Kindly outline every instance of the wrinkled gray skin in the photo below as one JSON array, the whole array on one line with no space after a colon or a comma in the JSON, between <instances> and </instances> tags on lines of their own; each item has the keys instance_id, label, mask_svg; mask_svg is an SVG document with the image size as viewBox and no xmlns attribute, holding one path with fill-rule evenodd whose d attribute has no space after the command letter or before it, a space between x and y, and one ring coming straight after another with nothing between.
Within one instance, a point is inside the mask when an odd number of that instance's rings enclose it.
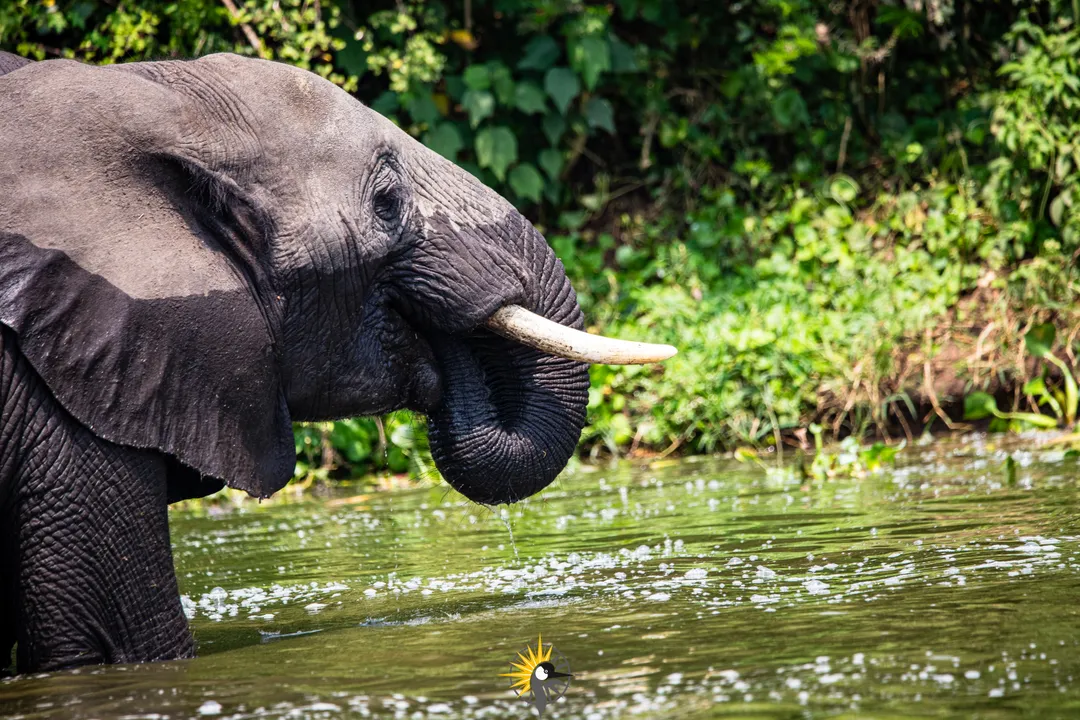
<instances>
[{"instance_id":1,"label":"wrinkled gray skin","mask_svg":"<svg viewBox=\"0 0 1080 720\"><path fill-rule=\"evenodd\" d=\"M287 483L295 461L290 422L414 409L428 416L433 456L445 478L469 498L484 503L516 502L549 484L572 453L584 421L588 367L519 346L478 329L497 308L512 302L566 325L581 327L582 316L562 268L540 235L506 201L325 80L289 66L222 54L193 61L92 67L61 60L30 64L0 52L0 472L0 668L16 642L19 671L192 656L194 648L179 602L167 531L167 502L209 493L226 484L265 498Z\"/></svg>"}]
</instances>

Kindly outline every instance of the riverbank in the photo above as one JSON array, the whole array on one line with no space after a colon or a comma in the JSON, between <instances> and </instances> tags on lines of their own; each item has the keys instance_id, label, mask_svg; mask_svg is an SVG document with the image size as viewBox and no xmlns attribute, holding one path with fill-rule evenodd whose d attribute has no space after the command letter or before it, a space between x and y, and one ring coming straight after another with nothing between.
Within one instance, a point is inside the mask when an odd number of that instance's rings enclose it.
<instances>
[{"instance_id":1,"label":"riverbank","mask_svg":"<svg viewBox=\"0 0 1080 720\"><path fill-rule=\"evenodd\" d=\"M540 0L472 7L447 0L410 0L391 9L358 10L354 3L247 0L231 11L216 0L136 0L124 3L18 4L0 24L0 47L37 59L68 57L95 63L189 57L223 50L296 64L335 83L506 197L542 230L567 268L592 329L676 345L682 352L662 367L593 367L588 421L579 451L584 458L691 455L743 447L813 447L816 439L907 440L975 418L1002 429L1072 425L1076 420L1075 343L1080 325L1076 260L1080 252L1080 121L1080 4L1055 1L1015 5L845 3L811 0L711 4L630 0L598 5ZM339 481L372 473L432 476L421 418L398 414L296 428L299 482Z\"/></svg>"}]
</instances>

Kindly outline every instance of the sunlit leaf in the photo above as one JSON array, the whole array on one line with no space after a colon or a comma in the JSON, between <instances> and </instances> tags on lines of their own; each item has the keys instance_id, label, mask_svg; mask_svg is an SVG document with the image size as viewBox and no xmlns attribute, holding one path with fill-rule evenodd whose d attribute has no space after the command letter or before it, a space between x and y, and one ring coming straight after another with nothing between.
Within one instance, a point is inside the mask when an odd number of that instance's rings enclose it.
<instances>
[{"instance_id":1,"label":"sunlit leaf","mask_svg":"<svg viewBox=\"0 0 1080 720\"><path fill-rule=\"evenodd\" d=\"M1064 195L1059 194L1049 205L1049 215L1052 223L1056 226L1061 227L1065 209L1065 202Z\"/></svg>"},{"instance_id":2,"label":"sunlit leaf","mask_svg":"<svg viewBox=\"0 0 1080 720\"><path fill-rule=\"evenodd\" d=\"M422 142L428 147L444 157L452 161L456 160L457 155L464 146L464 142L458 129L453 123L445 122L425 134Z\"/></svg>"},{"instance_id":3,"label":"sunlit leaf","mask_svg":"<svg viewBox=\"0 0 1080 720\"><path fill-rule=\"evenodd\" d=\"M536 202L540 201L544 185L544 181L538 170L532 164L526 163L515 166L510 172L508 179L511 187L518 196Z\"/></svg>"},{"instance_id":4,"label":"sunlit leaf","mask_svg":"<svg viewBox=\"0 0 1080 720\"><path fill-rule=\"evenodd\" d=\"M488 90L491 86L491 78L488 67L484 65L470 65L464 72L463 77L464 81L468 88L479 91Z\"/></svg>"},{"instance_id":5,"label":"sunlit leaf","mask_svg":"<svg viewBox=\"0 0 1080 720\"><path fill-rule=\"evenodd\" d=\"M998 411L996 401L993 396L981 391L977 391L966 396L964 402L964 420L977 420L996 415Z\"/></svg>"},{"instance_id":6,"label":"sunlit leaf","mask_svg":"<svg viewBox=\"0 0 1080 720\"><path fill-rule=\"evenodd\" d=\"M440 116L439 109L430 93L423 93L412 99L409 105L409 112L414 121L420 123L430 125L436 122Z\"/></svg>"},{"instance_id":7,"label":"sunlit leaf","mask_svg":"<svg viewBox=\"0 0 1080 720\"><path fill-rule=\"evenodd\" d=\"M507 168L517 160L517 141L512 132L506 127L499 126L485 128L477 134L475 145L477 160L481 167L489 168L500 181L505 179Z\"/></svg>"},{"instance_id":8,"label":"sunlit leaf","mask_svg":"<svg viewBox=\"0 0 1080 720\"><path fill-rule=\"evenodd\" d=\"M1051 323L1044 323L1033 326L1025 335L1024 338L1026 348L1028 353L1036 357L1044 357L1050 353L1055 340L1056 332L1055 326Z\"/></svg>"},{"instance_id":9,"label":"sunlit leaf","mask_svg":"<svg viewBox=\"0 0 1080 720\"><path fill-rule=\"evenodd\" d=\"M491 116L494 112L495 102L494 96L488 91L480 91L469 89L465 94L462 100L462 105L466 110L469 116L469 120L471 127L475 128L485 119Z\"/></svg>"},{"instance_id":10,"label":"sunlit leaf","mask_svg":"<svg viewBox=\"0 0 1080 720\"><path fill-rule=\"evenodd\" d=\"M1058 422L1056 418L1049 416L1035 413L1019 412L1015 412L1007 414L1008 419L1030 424L1036 427L1049 429L1058 427Z\"/></svg>"},{"instance_id":11,"label":"sunlit leaf","mask_svg":"<svg viewBox=\"0 0 1080 720\"><path fill-rule=\"evenodd\" d=\"M499 102L504 105L512 105L515 101L515 83L508 68L500 62L495 62L488 65L492 88Z\"/></svg>"},{"instance_id":12,"label":"sunlit leaf","mask_svg":"<svg viewBox=\"0 0 1080 720\"><path fill-rule=\"evenodd\" d=\"M830 182L829 189L830 195L838 202L849 204L855 200L858 194L859 188L858 184L851 178L845 175L838 175Z\"/></svg>"},{"instance_id":13,"label":"sunlit leaf","mask_svg":"<svg viewBox=\"0 0 1080 720\"><path fill-rule=\"evenodd\" d=\"M518 83L515 89L515 105L518 109L527 114L534 114L543 112L547 109L546 100L546 96L539 86L531 82L527 82Z\"/></svg>"},{"instance_id":14,"label":"sunlit leaf","mask_svg":"<svg viewBox=\"0 0 1080 720\"><path fill-rule=\"evenodd\" d=\"M611 69L611 60L609 44L606 38L595 36L586 36L572 43L570 57L572 67L580 73L588 89L594 89L601 75Z\"/></svg>"}]
</instances>

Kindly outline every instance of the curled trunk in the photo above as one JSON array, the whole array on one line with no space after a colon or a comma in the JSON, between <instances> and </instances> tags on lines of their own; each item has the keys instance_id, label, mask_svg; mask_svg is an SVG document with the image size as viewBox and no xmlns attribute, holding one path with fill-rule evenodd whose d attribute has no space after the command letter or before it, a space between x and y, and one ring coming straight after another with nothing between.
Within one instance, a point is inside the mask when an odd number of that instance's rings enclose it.
<instances>
[{"instance_id":1,"label":"curled trunk","mask_svg":"<svg viewBox=\"0 0 1080 720\"><path fill-rule=\"evenodd\" d=\"M445 479L473 501L488 504L513 503L543 489L558 475L575 450L586 416L589 383L588 364L547 354L480 328L466 335L439 335L431 339L442 375L442 398L439 407L429 415L429 433L433 458ZM582 329L584 318L562 267L545 243L538 251L537 297L524 300L530 310L562 325ZM531 242L544 243L543 238L533 231Z\"/></svg>"}]
</instances>

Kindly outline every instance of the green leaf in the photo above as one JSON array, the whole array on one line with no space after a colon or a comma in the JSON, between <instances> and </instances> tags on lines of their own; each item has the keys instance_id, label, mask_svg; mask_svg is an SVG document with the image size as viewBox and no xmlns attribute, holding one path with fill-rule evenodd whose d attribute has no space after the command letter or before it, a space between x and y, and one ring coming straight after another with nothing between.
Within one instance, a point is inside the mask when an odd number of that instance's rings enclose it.
<instances>
[{"instance_id":1,"label":"green leaf","mask_svg":"<svg viewBox=\"0 0 1080 720\"><path fill-rule=\"evenodd\" d=\"M397 93L390 91L385 91L370 105L371 109L385 116L390 117L395 115L400 106L399 97Z\"/></svg>"},{"instance_id":2,"label":"green leaf","mask_svg":"<svg viewBox=\"0 0 1080 720\"><path fill-rule=\"evenodd\" d=\"M515 98L515 84L509 69L500 62L493 62L488 65L492 86L499 102L504 105L513 105Z\"/></svg>"},{"instance_id":3,"label":"green leaf","mask_svg":"<svg viewBox=\"0 0 1080 720\"><path fill-rule=\"evenodd\" d=\"M612 72L619 73L632 72L638 70L637 62L634 56L633 49L613 34L610 37L610 47Z\"/></svg>"},{"instance_id":4,"label":"green leaf","mask_svg":"<svg viewBox=\"0 0 1080 720\"><path fill-rule=\"evenodd\" d=\"M1010 420L1022 422L1038 427L1048 429L1057 427L1058 423L1057 419L1049 416L1035 413L1019 412L1013 412L1006 415Z\"/></svg>"},{"instance_id":5,"label":"green leaf","mask_svg":"<svg viewBox=\"0 0 1080 720\"><path fill-rule=\"evenodd\" d=\"M471 127L475 128L485 119L491 116L494 112L495 102L494 96L489 91L480 91L469 89L465 94L462 100L462 105L468 113Z\"/></svg>"},{"instance_id":6,"label":"green leaf","mask_svg":"<svg viewBox=\"0 0 1080 720\"><path fill-rule=\"evenodd\" d=\"M1075 422L1078 409L1077 406L1080 401L1080 389L1078 389L1076 381L1066 363L1049 352L1042 356L1042 357L1059 368L1063 378L1065 387L1065 398L1064 396L1066 422L1071 425Z\"/></svg>"},{"instance_id":7,"label":"green leaf","mask_svg":"<svg viewBox=\"0 0 1080 720\"><path fill-rule=\"evenodd\" d=\"M779 126L784 129L791 129L797 125L808 121L808 112L804 101L798 91L790 88L781 92L773 99L772 113Z\"/></svg>"},{"instance_id":8,"label":"green leaf","mask_svg":"<svg viewBox=\"0 0 1080 720\"><path fill-rule=\"evenodd\" d=\"M555 41L549 35L537 35L526 45L524 57L518 64L518 69L525 70L530 69L545 70L551 67L559 57L560 50Z\"/></svg>"},{"instance_id":9,"label":"green leaf","mask_svg":"<svg viewBox=\"0 0 1080 720\"><path fill-rule=\"evenodd\" d=\"M458 152L465 146L458 128L453 123L445 122L426 133L423 138L423 143L429 148L451 161L455 161Z\"/></svg>"},{"instance_id":10,"label":"green leaf","mask_svg":"<svg viewBox=\"0 0 1080 720\"><path fill-rule=\"evenodd\" d=\"M412 99L409 104L409 113L415 122L429 125L433 125L440 117L439 111L430 93L425 93Z\"/></svg>"},{"instance_id":11,"label":"green leaf","mask_svg":"<svg viewBox=\"0 0 1080 720\"><path fill-rule=\"evenodd\" d=\"M470 89L479 91L488 90L491 86L491 78L488 67L484 65L471 65L464 71L463 78L466 85Z\"/></svg>"},{"instance_id":12,"label":"green leaf","mask_svg":"<svg viewBox=\"0 0 1080 720\"><path fill-rule=\"evenodd\" d=\"M553 182L558 181L564 162L563 155L559 150L552 148L548 148L539 152L537 160L539 165Z\"/></svg>"},{"instance_id":13,"label":"green leaf","mask_svg":"<svg viewBox=\"0 0 1080 720\"><path fill-rule=\"evenodd\" d=\"M852 202L856 199L859 189L858 183L853 179L845 175L838 175L830 183L829 190L831 197L838 202L846 205Z\"/></svg>"},{"instance_id":14,"label":"green leaf","mask_svg":"<svg viewBox=\"0 0 1080 720\"><path fill-rule=\"evenodd\" d=\"M587 122L591 127L603 129L615 135L615 129L612 106L608 100L601 98L593 97L586 104L584 111Z\"/></svg>"},{"instance_id":15,"label":"green leaf","mask_svg":"<svg viewBox=\"0 0 1080 720\"><path fill-rule=\"evenodd\" d=\"M518 109L527 114L534 114L546 111L546 96L542 90L535 84L531 82L522 82L517 85L515 89L515 105Z\"/></svg>"},{"instance_id":16,"label":"green leaf","mask_svg":"<svg viewBox=\"0 0 1080 720\"><path fill-rule=\"evenodd\" d=\"M590 90L594 89L601 75L611 69L611 58L609 45L606 38L595 36L587 36L580 39L571 46L570 57L571 66L581 74L585 81L586 87Z\"/></svg>"},{"instance_id":17,"label":"green leaf","mask_svg":"<svg viewBox=\"0 0 1080 720\"><path fill-rule=\"evenodd\" d=\"M416 435L411 424L403 423L394 428L390 436L390 442L395 446L405 449L412 449L416 447L417 443Z\"/></svg>"},{"instance_id":18,"label":"green leaf","mask_svg":"<svg viewBox=\"0 0 1080 720\"><path fill-rule=\"evenodd\" d=\"M1036 357L1043 358L1050 353L1055 340L1056 330L1052 323L1044 323L1035 326L1025 334L1024 339L1026 348L1029 354Z\"/></svg>"},{"instance_id":19,"label":"green leaf","mask_svg":"<svg viewBox=\"0 0 1080 720\"><path fill-rule=\"evenodd\" d=\"M485 128L477 134L475 142L476 155L479 165L490 169L500 181L505 179L506 171L517 159L517 141L512 132L506 127L499 126Z\"/></svg>"},{"instance_id":20,"label":"green leaf","mask_svg":"<svg viewBox=\"0 0 1080 720\"><path fill-rule=\"evenodd\" d=\"M964 404L964 420L977 420L998 414L997 406L994 397L984 392L974 392L965 397Z\"/></svg>"},{"instance_id":21,"label":"green leaf","mask_svg":"<svg viewBox=\"0 0 1080 720\"><path fill-rule=\"evenodd\" d=\"M564 211L559 218L559 226L567 230L579 230L588 218L588 213L584 211Z\"/></svg>"},{"instance_id":22,"label":"green leaf","mask_svg":"<svg viewBox=\"0 0 1080 720\"><path fill-rule=\"evenodd\" d=\"M1060 227L1061 225L1065 209L1064 194L1059 194L1050 204L1049 209L1049 213L1051 221L1054 225Z\"/></svg>"},{"instance_id":23,"label":"green leaf","mask_svg":"<svg viewBox=\"0 0 1080 720\"><path fill-rule=\"evenodd\" d=\"M455 101L460 102L468 88L461 76L453 75L455 76L447 76L445 79L447 94Z\"/></svg>"},{"instance_id":24,"label":"green leaf","mask_svg":"<svg viewBox=\"0 0 1080 720\"><path fill-rule=\"evenodd\" d=\"M557 145L562 137L566 127L566 123L562 116L554 113L549 113L543 118L542 127L544 133L552 146Z\"/></svg>"},{"instance_id":25,"label":"green leaf","mask_svg":"<svg viewBox=\"0 0 1080 720\"><path fill-rule=\"evenodd\" d=\"M581 84L576 74L568 68L552 68L545 74L544 88L551 97L560 113L564 115L573 99L581 92Z\"/></svg>"},{"instance_id":26,"label":"green leaf","mask_svg":"<svg viewBox=\"0 0 1080 720\"><path fill-rule=\"evenodd\" d=\"M544 181L538 170L532 164L524 163L515 167L510 173L508 178L510 186L518 196L536 202L540 201L544 185Z\"/></svg>"},{"instance_id":27,"label":"green leaf","mask_svg":"<svg viewBox=\"0 0 1080 720\"><path fill-rule=\"evenodd\" d=\"M367 60L368 55L363 49L363 43L352 38L347 40L344 48L335 52L335 64L350 75L361 77L368 71Z\"/></svg>"},{"instance_id":28,"label":"green leaf","mask_svg":"<svg viewBox=\"0 0 1080 720\"><path fill-rule=\"evenodd\" d=\"M1065 410L1067 423L1071 425L1075 422L1080 401L1080 392L1075 379L1071 373L1064 371L1064 379L1066 391L1066 406Z\"/></svg>"},{"instance_id":29,"label":"green leaf","mask_svg":"<svg viewBox=\"0 0 1080 720\"><path fill-rule=\"evenodd\" d=\"M1044 380L1042 377L1036 377L1024 384L1022 391L1024 394L1042 397L1048 395Z\"/></svg>"}]
</instances>

